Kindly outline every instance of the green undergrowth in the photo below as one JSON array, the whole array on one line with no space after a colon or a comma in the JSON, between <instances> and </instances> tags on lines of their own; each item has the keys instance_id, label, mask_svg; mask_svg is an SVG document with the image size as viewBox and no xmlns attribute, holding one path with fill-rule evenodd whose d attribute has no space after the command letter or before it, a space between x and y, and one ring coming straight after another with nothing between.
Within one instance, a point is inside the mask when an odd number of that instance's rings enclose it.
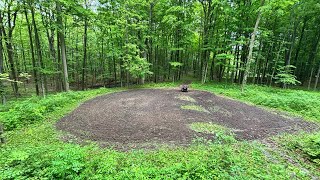
<instances>
[{"instance_id":1,"label":"green undergrowth","mask_svg":"<svg viewBox=\"0 0 320 180\"><path fill-rule=\"evenodd\" d=\"M0 107L0 118L6 127L6 144L0 146L0 179L119 179L290 179L294 178L301 179L310 179L311 177L300 168L284 160L280 163L274 161L264 154L264 146L256 142L225 141L218 143L214 141L208 144L194 144L189 147L163 148L155 150L135 150L124 152L106 148L101 148L94 144L80 146L76 144L60 141L61 133L54 128L55 122L78 106L81 102L99 95L118 91L121 89L100 89L81 92L70 92L51 95L44 99L34 97L13 103L6 107ZM283 146L294 149L304 149L306 156L315 152L317 148L312 142L317 142L314 137L305 135L301 140L295 137L291 139L292 143ZM228 130L216 125L200 124L193 124L195 130L205 132L225 135ZM226 87L215 85L210 89L208 85L203 86L192 84L193 88L208 90L218 93L223 93L232 97L236 97L236 86L226 94ZM167 84L147 85L146 88L157 87L178 87L178 84ZM269 95L272 99L273 92Z\"/></svg>"},{"instance_id":2,"label":"green undergrowth","mask_svg":"<svg viewBox=\"0 0 320 180\"><path fill-rule=\"evenodd\" d=\"M36 178L59 179L231 179L246 179L250 178L263 179L289 179L293 174L300 179L308 179L309 177L301 170L289 164L280 164L272 162L265 156L261 150L261 145L257 143L240 142L219 144L213 143L205 145L195 145L188 148L162 149L151 151L138 150L127 152L121 152L110 149L102 149L93 144L85 146L61 142L58 138L59 133L55 131L50 123L44 123L23 129L12 131L6 145L0 148L0 179L21 179Z\"/></svg>"},{"instance_id":3,"label":"green undergrowth","mask_svg":"<svg viewBox=\"0 0 320 180\"><path fill-rule=\"evenodd\" d=\"M319 168L320 168L320 132L317 132L309 134L304 132L297 135L288 134L284 136L278 137L275 138L277 142L278 142L288 149L292 151L294 151L304 155L308 160L313 162L316 163Z\"/></svg>"},{"instance_id":4,"label":"green undergrowth","mask_svg":"<svg viewBox=\"0 0 320 180\"><path fill-rule=\"evenodd\" d=\"M282 89L278 88L268 87L253 85L247 85L244 93L241 93L239 85L228 84L214 83L210 83L202 85L197 83L195 83L190 86L195 89L204 90L218 94L224 95L230 97L255 104L288 112L303 117L307 120L311 120L316 122L320 122L320 93L316 92L300 90Z\"/></svg>"},{"instance_id":5,"label":"green undergrowth","mask_svg":"<svg viewBox=\"0 0 320 180\"><path fill-rule=\"evenodd\" d=\"M226 142L231 143L236 142L234 135L230 129L224 126L216 124L209 122L194 122L189 125L189 127L193 130L197 132L216 135L215 136L215 141L222 142Z\"/></svg>"},{"instance_id":6,"label":"green undergrowth","mask_svg":"<svg viewBox=\"0 0 320 180\"><path fill-rule=\"evenodd\" d=\"M77 103L91 98L104 93L109 93L117 91L117 89L111 89L101 88L103 89L89 91L83 92L85 91L71 92L63 93L59 93L55 95L50 95L45 98L34 96L25 100L18 101L17 103L11 103L8 105L0 107L0 123L2 123L7 131L19 128L45 120L49 114L64 108L70 104Z\"/></svg>"}]
</instances>

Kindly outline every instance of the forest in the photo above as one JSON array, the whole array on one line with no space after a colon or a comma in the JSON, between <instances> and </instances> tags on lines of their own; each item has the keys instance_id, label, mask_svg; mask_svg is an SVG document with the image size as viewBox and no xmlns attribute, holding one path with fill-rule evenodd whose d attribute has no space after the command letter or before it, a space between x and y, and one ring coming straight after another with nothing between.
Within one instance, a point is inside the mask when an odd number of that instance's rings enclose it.
<instances>
[{"instance_id":1,"label":"forest","mask_svg":"<svg viewBox=\"0 0 320 180\"><path fill-rule=\"evenodd\" d=\"M2 102L9 95L20 96L26 89L44 97L48 92L58 92L71 90L83 90L94 87L105 87L124 86L132 84L140 84L144 82L158 82L179 80L184 77L191 77L204 83L208 81L216 81L243 84L249 83L283 87L302 86L306 88L316 90L318 86L320 67L319 53L320 29L320 7L316 0L263 0L259 1L245 0L201 0L197 1L187 0L172 1L168 0L93 1L87 0L80 1L62 0L51 1L31 0L3 0L0 5L0 60L1 88Z\"/></svg>"},{"instance_id":2,"label":"forest","mask_svg":"<svg viewBox=\"0 0 320 180\"><path fill-rule=\"evenodd\" d=\"M320 179L320 0L0 0L0 179ZM188 88L188 92L181 92L181 84Z\"/></svg>"}]
</instances>

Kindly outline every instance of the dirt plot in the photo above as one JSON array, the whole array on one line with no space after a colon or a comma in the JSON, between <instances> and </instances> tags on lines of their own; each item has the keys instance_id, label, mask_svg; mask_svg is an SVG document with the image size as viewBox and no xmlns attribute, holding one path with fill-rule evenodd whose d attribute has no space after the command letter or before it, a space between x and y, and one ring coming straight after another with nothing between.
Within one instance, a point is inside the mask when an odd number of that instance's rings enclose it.
<instances>
[{"instance_id":1,"label":"dirt plot","mask_svg":"<svg viewBox=\"0 0 320 180\"><path fill-rule=\"evenodd\" d=\"M200 137L211 138L212 135L198 133L190 129L188 125L194 122L210 122L225 126L233 130L238 139L248 140L261 139L284 132L294 132L300 130L311 130L317 127L317 125L298 118L289 117L279 112L269 111L237 101L215 95L211 93L202 91L191 91L184 93L177 90L146 89L132 90L105 95L88 101L84 103L78 108L57 122L56 127L59 129L67 132L76 138L96 141L103 144L119 146L129 146L150 145L160 143L178 145L189 145L195 137ZM192 106L200 107L200 110L186 109L181 107L194 107Z\"/></svg>"}]
</instances>

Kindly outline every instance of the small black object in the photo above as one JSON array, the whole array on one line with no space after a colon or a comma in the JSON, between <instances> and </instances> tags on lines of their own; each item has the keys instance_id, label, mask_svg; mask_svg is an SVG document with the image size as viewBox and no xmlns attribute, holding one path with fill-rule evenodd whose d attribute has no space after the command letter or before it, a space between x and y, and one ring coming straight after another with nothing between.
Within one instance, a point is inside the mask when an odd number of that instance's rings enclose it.
<instances>
[{"instance_id":1,"label":"small black object","mask_svg":"<svg viewBox=\"0 0 320 180\"><path fill-rule=\"evenodd\" d=\"M181 88L181 92L188 92L188 85L182 85Z\"/></svg>"}]
</instances>

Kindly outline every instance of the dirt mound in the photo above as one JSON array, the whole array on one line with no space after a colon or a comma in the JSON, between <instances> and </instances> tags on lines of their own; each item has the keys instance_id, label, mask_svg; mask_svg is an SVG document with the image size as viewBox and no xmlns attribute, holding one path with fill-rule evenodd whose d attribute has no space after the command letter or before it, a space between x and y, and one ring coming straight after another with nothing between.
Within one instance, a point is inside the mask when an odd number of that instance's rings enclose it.
<instances>
[{"instance_id":1,"label":"dirt mound","mask_svg":"<svg viewBox=\"0 0 320 180\"><path fill-rule=\"evenodd\" d=\"M140 90L132 90L110 94L98 97L84 103L78 108L71 113L60 120L56 125L58 129L68 132L79 139L87 139L110 145L121 146L130 146L160 144L158 143L185 145L190 144L195 137L204 136L210 139L209 135L198 133L190 129L188 125L194 122L211 122L228 127L234 131L238 139L251 140L264 138L284 132L293 132L301 129L305 130L309 130L315 127L315 124L304 121L298 118L294 118L286 116L278 112L270 112L263 109L240 102L217 96L208 92L200 91L192 91L185 93L175 90L145 89Z\"/></svg>"}]
</instances>

